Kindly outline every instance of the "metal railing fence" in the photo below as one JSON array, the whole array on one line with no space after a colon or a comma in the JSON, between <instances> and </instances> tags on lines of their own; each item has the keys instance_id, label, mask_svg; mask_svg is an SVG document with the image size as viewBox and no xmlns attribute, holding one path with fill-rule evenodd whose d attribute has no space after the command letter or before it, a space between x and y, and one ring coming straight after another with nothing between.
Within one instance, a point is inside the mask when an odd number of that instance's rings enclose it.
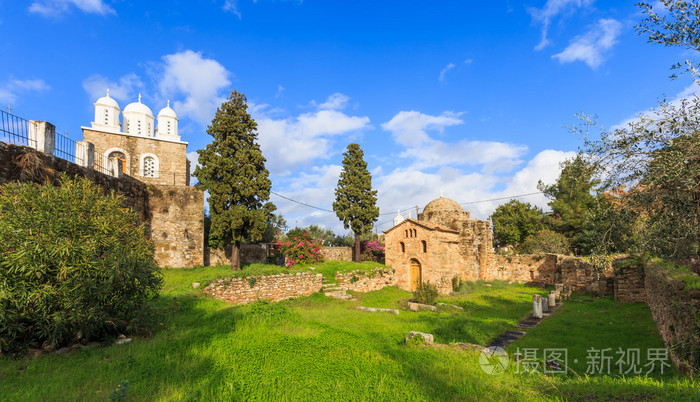
<instances>
[{"instance_id":1,"label":"metal railing fence","mask_svg":"<svg viewBox=\"0 0 700 402\"><path fill-rule=\"evenodd\" d=\"M0 110L0 141L12 144L36 147L36 141L29 138L29 121L20 117L14 115L10 113Z\"/></svg>"}]
</instances>

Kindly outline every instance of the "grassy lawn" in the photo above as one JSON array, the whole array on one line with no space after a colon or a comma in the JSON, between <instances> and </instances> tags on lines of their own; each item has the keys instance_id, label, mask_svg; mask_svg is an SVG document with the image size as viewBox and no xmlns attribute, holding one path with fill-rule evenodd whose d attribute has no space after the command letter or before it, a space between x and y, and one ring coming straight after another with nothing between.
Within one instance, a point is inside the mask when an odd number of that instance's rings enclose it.
<instances>
[{"instance_id":1,"label":"grassy lawn","mask_svg":"<svg viewBox=\"0 0 700 402\"><path fill-rule=\"evenodd\" d=\"M606 376L552 376L515 374L511 366L506 373L495 376L486 374L479 366L477 353L447 346L435 347L405 344L404 339L409 330L433 333L438 343L463 342L484 344L518 322L531 310L531 296L538 289L495 282L489 288L483 283L467 284L462 292L440 299L464 308L415 313L404 309L411 294L394 288L356 295L357 301L342 301L315 295L279 303L235 306L203 296L202 289L192 289L191 282L206 282L231 272L225 268L203 268L192 270L165 270L166 282L158 304L162 309L163 329L148 339L138 339L128 344L92 348L65 355L49 355L36 359L0 360L0 400L102 400L123 395L129 400L446 400L601 399L630 394L644 398L700 399L699 386L672 373L666 376L621 378ZM643 341L656 348L659 336L646 330L635 331L640 321L648 328L649 314L638 306L625 307L602 298L593 302L572 302L513 346L542 347L557 339L570 348L575 342L585 349L593 337L608 345L625 339L619 329L630 329L624 335L632 345ZM401 308L400 315L359 311L358 306ZM596 325L600 314L591 314L592 309L606 309L615 324ZM545 328L565 319L572 321L559 327ZM599 333L577 338L575 334L595 330ZM582 324L575 314L584 314ZM538 345L535 338L545 339ZM628 311L619 315L617 309Z\"/></svg>"}]
</instances>

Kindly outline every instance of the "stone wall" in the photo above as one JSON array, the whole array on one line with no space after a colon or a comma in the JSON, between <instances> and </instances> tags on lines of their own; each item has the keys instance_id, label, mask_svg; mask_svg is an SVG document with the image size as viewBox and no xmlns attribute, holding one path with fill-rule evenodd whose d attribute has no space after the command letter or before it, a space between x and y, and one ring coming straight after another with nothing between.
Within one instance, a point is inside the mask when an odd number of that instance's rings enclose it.
<instances>
[{"instance_id":1,"label":"stone wall","mask_svg":"<svg viewBox=\"0 0 700 402\"><path fill-rule=\"evenodd\" d=\"M664 342L669 349L671 359L681 372L687 375L696 376L700 373L700 289L685 289L685 282L670 277L663 267L653 264L648 264L644 271L644 284L646 291L646 300Z\"/></svg>"},{"instance_id":2,"label":"stone wall","mask_svg":"<svg viewBox=\"0 0 700 402\"><path fill-rule=\"evenodd\" d=\"M149 185L149 207L152 217L150 221L152 239L154 243L156 260L160 266L177 267L193 267L202 265L204 257L203 243L204 239L203 223L204 193L198 189L192 187L153 185Z\"/></svg>"},{"instance_id":3,"label":"stone wall","mask_svg":"<svg viewBox=\"0 0 700 402\"><path fill-rule=\"evenodd\" d=\"M301 296L306 296L321 290L322 286L322 274L298 273L296 274L285 274L262 276L253 276L246 278L234 278L220 279L213 281L203 289L205 293L215 298L237 304L244 304L260 300L279 301Z\"/></svg>"},{"instance_id":4,"label":"stone wall","mask_svg":"<svg viewBox=\"0 0 700 402\"><path fill-rule=\"evenodd\" d=\"M368 292L378 290L388 286L395 286L397 282L397 278L393 269L377 268L375 270L369 271L358 270L347 273L337 273L335 278L339 286L346 288L344 289L360 292Z\"/></svg>"},{"instance_id":5,"label":"stone wall","mask_svg":"<svg viewBox=\"0 0 700 402\"><path fill-rule=\"evenodd\" d=\"M352 247L342 247L344 246L333 247L323 246L321 249L321 254L326 261L352 261Z\"/></svg>"},{"instance_id":6,"label":"stone wall","mask_svg":"<svg viewBox=\"0 0 700 402\"><path fill-rule=\"evenodd\" d=\"M265 243L261 244L249 244L241 245L240 251L241 264L266 263L267 259L272 253L274 249L274 245L271 243ZM225 248L217 249L205 248L204 253L204 265L210 266L223 265L230 265L232 252L231 246L226 246Z\"/></svg>"},{"instance_id":7,"label":"stone wall","mask_svg":"<svg viewBox=\"0 0 700 402\"><path fill-rule=\"evenodd\" d=\"M646 296L644 275L644 271L641 267L632 266L621 268L619 273L614 276L614 299L624 303L633 303L646 302Z\"/></svg>"},{"instance_id":8,"label":"stone wall","mask_svg":"<svg viewBox=\"0 0 700 402\"><path fill-rule=\"evenodd\" d=\"M119 151L125 153L127 161L125 173L149 184L189 186L189 168L186 155L187 143L177 142L150 137L130 136L124 134L108 133L83 127L83 140L94 144L96 154L107 156L110 152ZM157 178L143 177L141 163L141 155L151 154L156 156L159 164Z\"/></svg>"},{"instance_id":9,"label":"stone wall","mask_svg":"<svg viewBox=\"0 0 700 402\"><path fill-rule=\"evenodd\" d=\"M135 211L141 220L149 225L151 237L155 245L155 255L157 263L161 266L178 267L190 267L203 265L203 192L193 187L148 185L127 175L118 178L103 174L93 169L85 168L60 158L36 151L30 148L0 142L0 184L11 181L44 183L46 180L57 185L60 172L77 177L86 177L108 192L113 191L122 198L123 206Z\"/></svg>"},{"instance_id":10,"label":"stone wall","mask_svg":"<svg viewBox=\"0 0 700 402\"><path fill-rule=\"evenodd\" d=\"M561 283L561 274L557 266L558 256L554 254L547 254L543 255L514 255L510 256L502 255L496 255L494 259L494 263L487 271L485 280L492 280L515 281L520 283L535 282L543 282L548 284Z\"/></svg>"}]
</instances>

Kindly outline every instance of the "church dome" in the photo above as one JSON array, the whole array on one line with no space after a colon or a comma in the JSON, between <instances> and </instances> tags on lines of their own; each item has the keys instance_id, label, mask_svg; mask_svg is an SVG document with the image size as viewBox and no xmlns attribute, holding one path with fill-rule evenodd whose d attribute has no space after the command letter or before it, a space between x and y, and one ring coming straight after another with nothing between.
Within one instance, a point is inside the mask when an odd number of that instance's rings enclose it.
<instances>
[{"instance_id":1,"label":"church dome","mask_svg":"<svg viewBox=\"0 0 700 402\"><path fill-rule=\"evenodd\" d=\"M138 102L134 102L127 105L123 111L123 113L138 113L143 114L150 117L153 117L153 114L150 108L141 102L141 97L139 94L139 98Z\"/></svg>"},{"instance_id":2,"label":"church dome","mask_svg":"<svg viewBox=\"0 0 700 402\"><path fill-rule=\"evenodd\" d=\"M105 106L119 109L118 103L114 99L109 96L109 90L107 90L107 95L98 99L95 103L95 106Z\"/></svg>"},{"instance_id":3,"label":"church dome","mask_svg":"<svg viewBox=\"0 0 700 402\"><path fill-rule=\"evenodd\" d=\"M464 211L460 204L449 198L441 197L428 203L424 208L423 213L446 212L464 212Z\"/></svg>"},{"instance_id":4,"label":"church dome","mask_svg":"<svg viewBox=\"0 0 700 402\"><path fill-rule=\"evenodd\" d=\"M175 111L169 106L169 100L165 108L161 109L157 116L158 118L165 117L169 117L177 119L177 115Z\"/></svg>"}]
</instances>

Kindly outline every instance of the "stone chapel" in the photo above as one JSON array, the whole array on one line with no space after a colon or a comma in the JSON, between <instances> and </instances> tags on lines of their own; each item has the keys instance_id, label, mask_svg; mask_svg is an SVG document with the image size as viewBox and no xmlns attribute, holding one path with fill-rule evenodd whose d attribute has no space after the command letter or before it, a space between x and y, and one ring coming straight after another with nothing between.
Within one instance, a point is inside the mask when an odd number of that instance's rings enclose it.
<instances>
[{"instance_id":1,"label":"stone chapel","mask_svg":"<svg viewBox=\"0 0 700 402\"><path fill-rule=\"evenodd\" d=\"M399 288L412 291L417 289L421 283L428 282L437 285L439 293L444 294L452 292L452 279L457 276L462 280L474 281L485 277L493 261L493 253L491 222L486 221L470 219L470 213L464 210L456 201L442 196L428 203L416 219L408 218L404 220L399 213L394 221L395 226L385 231L385 242L386 264L395 269Z\"/></svg>"},{"instance_id":2,"label":"stone chapel","mask_svg":"<svg viewBox=\"0 0 700 402\"><path fill-rule=\"evenodd\" d=\"M117 102L109 96L109 89L106 95L95 102L95 117L90 127L82 127L84 141L94 144L96 156L96 164L107 168L110 159L118 164L119 171L149 184L189 186L190 166L186 156L188 144L180 139L178 132L178 116L169 104L159 112L156 119L149 107L142 103L140 94L137 102L130 103L123 109L123 126L120 122L120 108Z\"/></svg>"}]
</instances>

